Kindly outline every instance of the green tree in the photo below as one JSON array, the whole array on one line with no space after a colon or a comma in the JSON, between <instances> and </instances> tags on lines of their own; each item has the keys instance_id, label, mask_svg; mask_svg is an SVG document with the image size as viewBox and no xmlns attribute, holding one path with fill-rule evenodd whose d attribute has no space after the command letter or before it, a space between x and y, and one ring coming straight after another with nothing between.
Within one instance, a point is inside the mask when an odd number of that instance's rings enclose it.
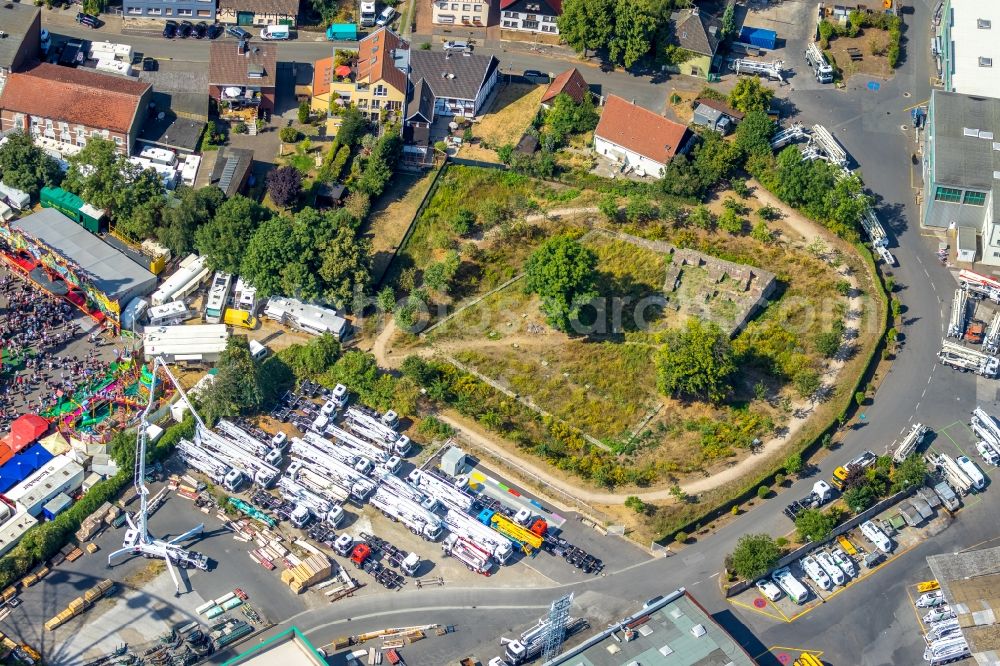
<instances>
[{"instance_id":1,"label":"green tree","mask_svg":"<svg viewBox=\"0 0 1000 666\"><path fill-rule=\"evenodd\" d=\"M656 218L657 214L656 208L645 196L637 195L629 198L625 211L625 217L631 223L636 224L640 224Z\"/></svg>"},{"instance_id":2,"label":"green tree","mask_svg":"<svg viewBox=\"0 0 1000 666\"><path fill-rule=\"evenodd\" d=\"M182 256L190 252L194 246L194 236L197 228L212 218L218 208L226 199L219 187L209 186L198 189L183 186L175 190L172 197L167 201L161 215L161 223L157 231L157 238L177 256Z\"/></svg>"},{"instance_id":3,"label":"green tree","mask_svg":"<svg viewBox=\"0 0 1000 666\"><path fill-rule=\"evenodd\" d=\"M764 220L759 220L754 225L751 231L751 237L759 242L766 244L770 244L773 240L772 233Z\"/></svg>"},{"instance_id":4,"label":"green tree","mask_svg":"<svg viewBox=\"0 0 1000 666\"><path fill-rule=\"evenodd\" d=\"M738 125L734 134L734 145L745 160L752 155L771 155L770 141L775 131L775 124L767 115L765 110L755 110L748 113Z\"/></svg>"},{"instance_id":5,"label":"green tree","mask_svg":"<svg viewBox=\"0 0 1000 666\"><path fill-rule=\"evenodd\" d=\"M617 197L613 194L605 194L599 202L598 207L603 216L609 221L617 221L619 216L619 211Z\"/></svg>"},{"instance_id":6,"label":"green tree","mask_svg":"<svg viewBox=\"0 0 1000 666\"><path fill-rule=\"evenodd\" d=\"M797 453L790 454L784 462L783 467L788 474L798 474L804 469L804 463L801 454Z\"/></svg>"},{"instance_id":7,"label":"green tree","mask_svg":"<svg viewBox=\"0 0 1000 666\"><path fill-rule=\"evenodd\" d=\"M529 258L526 267L525 290L540 295L542 302L542 310L546 314L549 324L565 332L569 332L572 320L578 315L579 309L596 295L595 271L597 264L597 258L593 251L568 236L557 236L546 240Z\"/></svg>"},{"instance_id":8,"label":"green tree","mask_svg":"<svg viewBox=\"0 0 1000 666\"><path fill-rule=\"evenodd\" d=\"M615 10L615 0L566 0L562 4L562 13L557 19L559 34L570 46L586 55L587 51L596 51L607 47L611 37L614 24Z\"/></svg>"},{"instance_id":9,"label":"green tree","mask_svg":"<svg viewBox=\"0 0 1000 666\"><path fill-rule=\"evenodd\" d=\"M746 534L741 537L729 559L733 572L745 580L752 580L764 575L774 568L781 555L780 549L772 537L765 534Z\"/></svg>"},{"instance_id":10,"label":"green tree","mask_svg":"<svg viewBox=\"0 0 1000 666\"><path fill-rule=\"evenodd\" d=\"M756 494L758 498L762 500L767 498L770 494L770 489L766 486L762 485L757 488Z\"/></svg>"},{"instance_id":11,"label":"green tree","mask_svg":"<svg viewBox=\"0 0 1000 666\"><path fill-rule=\"evenodd\" d=\"M720 39L726 39L732 37L735 33L736 24L735 15L735 2L727 4L721 19Z\"/></svg>"},{"instance_id":12,"label":"green tree","mask_svg":"<svg viewBox=\"0 0 1000 666\"><path fill-rule=\"evenodd\" d=\"M308 122L310 118L311 111L310 106L308 101L303 100L299 105L297 112L297 116L299 123L304 124Z\"/></svg>"},{"instance_id":13,"label":"green tree","mask_svg":"<svg viewBox=\"0 0 1000 666\"><path fill-rule=\"evenodd\" d=\"M847 489L843 494L843 499L848 508L855 513L859 513L873 505L878 500L878 493L874 490L872 486L866 483L863 483Z\"/></svg>"},{"instance_id":14,"label":"green tree","mask_svg":"<svg viewBox=\"0 0 1000 666\"><path fill-rule=\"evenodd\" d=\"M922 458L917 452L909 456L901 463L894 468L891 476L893 493L898 492L923 485L927 472L927 468L926 464Z\"/></svg>"},{"instance_id":15,"label":"green tree","mask_svg":"<svg viewBox=\"0 0 1000 666\"><path fill-rule=\"evenodd\" d=\"M629 68L650 51L657 26L656 20L645 0L617 0L614 12L614 29L607 47L610 59Z\"/></svg>"},{"instance_id":16,"label":"green tree","mask_svg":"<svg viewBox=\"0 0 1000 666\"><path fill-rule=\"evenodd\" d=\"M769 108L775 92L763 84L758 77L740 77L729 96L729 104L734 108L745 113L756 111L766 112Z\"/></svg>"},{"instance_id":17,"label":"green tree","mask_svg":"<svg viewBox=\"0 0 1000 666\"><path fill-rule=\"evenodd\" d=\"M464 235L469 233L472 229L476 222L476 215L472 210L463 207L458 209L453 217L450 219L449 224L454 232L459 235Z\"/></svg>"},{"instance_id":18,"label":"green tree","mask_svg":"<svg viewBox=\"0 0 1000 666\"><path fill-rule=\"evenodd\" d=\"M394 308L396 303L395 292L391 286L387 286L378 292L376 299L376 304L379 310L383 313L390 313Z\"/></svg>"},{"instance_id":19,"label":"green tree","mask_svg":"<svg viewBox=\"0 0 1000 666\"><path fill-rule=\"evenodd\" d=\"M3 184L28 193L33 197L37 197L39 190L44 186L57 186L63 177L57 163L40 148L34 145L30 137L22 132L18 131L9 134L5 143L0 148L0 172Z\"/></svg>"},{"instance_id":20,"label":"green tree","mask_svg":"<svg viewBox=\"0 0 1000 666\"><path fill-rule=\"evenodd\" d=\"M332 233L321 247L322 259L317 271L324 284L323 297L341 308L347 308L356 294L363 294L368 288L371 278L372 249L370 240L365 237L359 237L353 227L342 222L334 228Z\"/></svg>"},{"instance_id":21,"label":"green tree","mask_svg":"<svg viewBox=\"0 0 1000 666\"><path fill-rule=\"evenodd\" d=\"M249 240L241 265L240 275L258 290L258 296L263 298L284 292L284 275L290 264L296 261L296 248L289 218L282 216L278 216L262 222Z\"/></svg>"},{"instance_id":22,"label":"green tree","mask_svg":"<svg viewBox=\"0 0 1000 666\"><path fill-rule=\"evenodd\" d=\"M726 208L718 218L717 222L720 229L734 235L742 234L746 220L738 215L731 208Z\"/></svg>"},{"instance_id":23,"label":"green tree","mask_svg":"<svg viewBox=\"0 0 1000 666\"><path fill-rule=\"evenodd\" d=\"M625 499L624 506L631 509L635 512L641 514L648 510L646 505L638 496L629 496Z\"/></svg>"},{"instance_id":24,"label":"green tree","mask_svg":"<svg viewBox=\"0 0 1000 666\"><path fill-rule=\"evenodd\" d=\"M341 115L341 125L338 131L336 139L339 145L344 146L354 146L368 130L368 123L365 117L355 106L350 106L345 109Z\"/></svg>"},{"instance_id":25,"label":"green tree","mask_svg":"<svg viewBox=\"0 0 1000 666\"><path fill-rule=\"evenodd\" d=\"M836 520L834 516L827 512L823 512L817 509L806 509L798 514L795 519L795 523L799 539L805 542L822 540L828 537L836 525Z\"/></svg>"},{"instance_id":26,"label":"green tree","mask_svg":"<svg viewBox=\"0 0 1000 666\"><path fill-rule=\"evenodd\" d=\"M842 334L841 330L834 330L832 331L824 331L816 335L814 344L818 352L827 358L832 358L838 351L840 347Z\"/></svg>"},{"instance_id":27,"label":"green tree","mask_svg":"<svg viewBox=\"0 0 1000 666\"><path fill-rule=\"evenodd\" d=\"M63 186L68 190L78 195L86 201L97 207L109 211L113 216L117 197L126 187L125 175L122 170L123 157L118 153L114 142L92 136L80 152L68 158L69 166Z\"/></svg>"},{"instance_id":28,"label":"green tree","mask_svg":"<svg viewBox=\"0 0 1000 666\"><path fill-rule=\"evenodd\" d=\"M442 261L434 263L427 267L424 273L424 283L436 292L443 293L447 293L448 289L460 266L461 262L459 253L451 249Z\"/></svg>"},{"instance_id":29,"label":"green tree","mask_svg":"<svg viewBox=\"0 0 1000 666\"><path fill-rule=\"evenodd\" d=\"M656 353L657 387L661 393L688 399L697 399L719 402L731 391L729 380L736 369L733 352L728 338L715 322L705 322L691 316L682 328L669 330L665 335L665 345Z\"/></svg>"},{"instance_id":30,"label":"green tree","mask_svg":"<svg viewBox=\"0 0 1000 666\"><path fill-rule=\"evenodd\" d=\"M821 386L821 379L819 373L815 370L811 368L803 368L796 372L793 378L793 383L797 392L801 398L809 398L815 395Z\"/></svg>"},{"instance_id":31,"label":"green tree","mask_svg":"<svg viewBox=\"0 0 1000 666\"><path fill-rule=\"evenodd\" d=\"M226 347L216 365L217 372L213 381L201 395L200 405L203 418L211 424L220 418L256 412L263 402L263 393L260 385L259 368L251 357L247 337L233 335L227 340Z\"/></svg>"},{"instance_id":32,"label":"green tree","mask_svg":"<svg viewBox=\"0 0 1000 666\"><path fill-rule=\"evenodd\" d=\"M578 103L566 93L560 93L552 102L551 108L546 112L544 121L546 129L558 138L557 143L561 144L566 136L573 134L581 134L593 130L597 124L599 116L589 95L584 95L582 102Z\"/></svg>"},{"instance_id":33,"label":"green tree","mask_svg":"<svg viewBox=\"0 0 1000 666\"><path fill-rule=\"evenodd\" d=\"M218 207L212 220L204 224L195 231L195 246L199 254L203 255L211 268L233 274L240 272L242 259L251 238L261 223L271 217L271 211L253 200L238 194Z\"/></svg>"}]
</instances>

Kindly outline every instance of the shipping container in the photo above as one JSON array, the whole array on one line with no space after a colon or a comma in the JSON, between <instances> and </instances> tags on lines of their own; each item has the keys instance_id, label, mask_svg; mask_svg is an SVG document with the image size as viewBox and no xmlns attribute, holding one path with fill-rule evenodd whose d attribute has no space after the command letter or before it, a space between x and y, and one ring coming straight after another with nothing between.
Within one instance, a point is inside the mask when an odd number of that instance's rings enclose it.
<instances>
[{"instance_id":1,"label":"shipping container","mask_svg":"<svg viewBox=\"0 0 1000 666\"><path fill-rule=\"evenodd\" d=\"M777 34L775 31L747 26L743 26L740 32L738 41L756 46L760 48L772 50L776 48Z\"/></svg>"},{"instance_id":2,"label":"shipping container","mask_svg":"<svg viewBox=\"0 0 1000 666\"><path fill-rule=\"evenodd\" d=\"M72 506L72 500L64 491L54 497L44 505L42 511L46 520L52 520L63 511Z\"/></svg>"},{"instance_id":3,"label":"shipping container","mask_svg":"<svg viewBox=\"0 0 1000 666\"><path fill-rule=\"evenodd\" d=\"M327 39L333 41L357 41L357 24L351 23L336 23L329 26L326 32Z\"/></svg>"},{"instance_id":4,"label":"shipping container","mask_svg":"<svg viewBox=\"0 0 1000 666\"><path fill-rule=\"evenodd\" d=\"M40 202L43 207L51 207L73 220L92 233L100 233L105 216L105 212L85 202L78 196L58 187L43 187L40 192Z\"/></svg>"}]
</instances>

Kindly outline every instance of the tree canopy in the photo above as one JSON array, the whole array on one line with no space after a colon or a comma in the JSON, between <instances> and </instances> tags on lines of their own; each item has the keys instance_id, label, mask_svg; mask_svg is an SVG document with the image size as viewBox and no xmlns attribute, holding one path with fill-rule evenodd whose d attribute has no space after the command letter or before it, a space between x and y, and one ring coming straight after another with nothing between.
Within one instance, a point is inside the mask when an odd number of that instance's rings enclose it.
<instances>
[{"instance_id":1,"label":"tree canopy","mask_svg":"<svg viewBox=\"0 0 1000 666\"><path fill-rule=\"evenodd\" d=\"M207 423L212 423L220 418L256 412L263 402L258 366L251 357L247 337L234 335L230 336L216 366L217 370L214 380L201 395L201 412Z\"/></svg>"},{"instance_id":2,"label":"tree canopy","mask_svg":"<svg viewBox=\"0 0 1000 666\"><path fill-rule=\"evenodd\" d=\"M211 219L226 198L218 187L209 186L198 189L182 186L173 193L163 209L161 223L157 231L158 240L176 255L181 256L193 251L196 230Z\"/></svg>"},{"instance_id":3,"label":"tree canopy","mask_svg":"<svg viewBox=\"0 0 1000 666\"><path fill-rule=\"evenodd\" d=\"M238 194L220 204L211 220L197 228L194 235L194 243L198 253L204 256L208 264L212 269L234 274L240 271L242 260L251 238L261 223L271 217L271 211L253 200Z\"/></svg>"},{"instance_id":4,"label":"tree canopy","mask_svg":"<svg viewBox=\"0 0 1000 666\"><path fill-rule=\"evenodd\" d=\"M806 509L798 514L795 519L795 523L799 538L803 542L823 540L828 537L837 523L836 518L829 512L824 512L817 509Z\"/></svg>"},{"instance_id":5,"label":"tree canopy","mask_svg":"<svg viewBox=\"0 0 1000 666\"><path fill-rule=\"evenodd\" d=\"M0 172L3 184L23 191L35 198L43 186L57 186L62 178L62 173L57 163L40 148L36 147L29 136L19 131L7 134L7 140L0 149Z\"/></svg>"},{"instance_id":6,"label":"tree canopy","mask_svg":"<svg viewBox=\"0 0 1000 666\"><path fill-rule=\"evenodd\" d=\"M746 534L741 537L729 559L731 569L744 580L753 580L768 573L777 563L781 554L780 549L773 538L765 534Z\"/></svg>"},{"instance_id":7,"label":"tree canopy","mask_svg":"<svg viewBox=\"0 0 1000 666\"><path fill-rule=\"evenodd\" d=\"M568 236L557 236L546 240L529 258L526 267L526 290L538 294L542 301L542 310L546 314L548 323L562 331L569 332L572 320L578 315L580 308L596 296L595 270L597 265L597 258L593 251Z\"/></svg>"},{"instance_id":8,"label":"tree canopy","mask_svg":"<svg viewBox=\"0 0 1000 666\"><path fill-rule=\"evenodd\" d=\"M613 14L615 6L614 0L565 0L562 4L562 13L557 19L559 33L569 45L582 52L595 51L606 47L613 32Z\"/></svg>"},{"instance_id":9,"label":"tree canopy","mask_svg":"<svg viewBox=\"0 0 1000 666\"><path fill-rule=\"evenodd\" d=\"M658 388L663 394L689 399L697 399L719 402L730 392L729 379L736 367L729 339L717 324L692 317L688 319L684 327L665 332L665 345L656 353L657 381Z\"/></svg>"},{"instance_id":10,"label":"tree canopy","mask_svg":"<svg viewBox=\"0 0 1000 666\"><path fill-rule=\"evenodd\" d=\"M266 176L266 184L268 193L275 204L283 208L290 206L296 202L302 191L302 173L293 166L282 166L268 172Z\"/></svg>"},{"instance_id":11,"label":"tree canopy","mask_svg":"<svg viewBox=\"0 0 1000 666\"><path fill-rule=\"evenodd\" d=\"M766 112L769 108L774 94L774 90L764 85L758 76L751 77L743 76L738 79L736 84L729 96L729 105L738 110L747 113L754 111L762 111Z\"/></svg>"},{"instance_id":12,"label":"tree canopy","mask_svg":"<svg viewBox=\"0 0 1000 666\"><path fill-rule=\"evenodd\" d=\"M657 23L649 4L640 0L617 0L614 12L614 28L608 46L608 52L611 59L629 68L650 51L653 37L656 33Z\"/></svg>"}]
</instances>

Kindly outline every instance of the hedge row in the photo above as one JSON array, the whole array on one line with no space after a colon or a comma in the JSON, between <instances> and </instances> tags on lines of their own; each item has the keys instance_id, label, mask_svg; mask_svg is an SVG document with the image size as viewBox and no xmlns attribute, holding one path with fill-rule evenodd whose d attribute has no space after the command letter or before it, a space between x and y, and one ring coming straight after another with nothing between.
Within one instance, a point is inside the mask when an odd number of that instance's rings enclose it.
<instances>
[{"instance_id":1,"label":"hedge row","mask_svg":"<svg viewBox=\"0 0 1000 666\"><path fill-rule=\"evenodd\" d=\"M71 541L85 519L99 509L101 505L116 498L133 481L133 470L130 465L121 468L116 475L96 484L74 505L51 521L39 524L29 530L12 550L0 560L0 589L6 588L52 557ZM194 420L189 415L184 422L168 427L160 439L148 453L149 462L163 461L173 450L180 439L192 437L194 430Z\"/></svg>"}]
</instances>

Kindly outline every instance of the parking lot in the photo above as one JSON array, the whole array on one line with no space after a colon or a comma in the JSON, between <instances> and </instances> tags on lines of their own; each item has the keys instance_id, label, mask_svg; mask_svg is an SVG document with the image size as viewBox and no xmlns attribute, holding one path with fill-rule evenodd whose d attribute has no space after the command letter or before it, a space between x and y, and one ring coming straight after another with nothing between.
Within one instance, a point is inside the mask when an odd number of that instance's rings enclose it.
<instances>
[{"instance_id":1,"label":"parking lot","mask_svg":"<svg viewBox=\"0 0 1000 666\"><path fill-rule=\"evenodd\" d=\"M823 85L816 81L803 55L807 44L813 40L817 23L817 3L811 2L786 0L774 3L757 0L749 3L743 25L775 31L778 37L775 49L745 55L750 59L771 62L778 60L782 61L785 72L785 79L791 84L782 88L786 90L797 90L816 89ZM733 53L737 57L744 57L743 54Z\"/></svg>"}]
</instances>

